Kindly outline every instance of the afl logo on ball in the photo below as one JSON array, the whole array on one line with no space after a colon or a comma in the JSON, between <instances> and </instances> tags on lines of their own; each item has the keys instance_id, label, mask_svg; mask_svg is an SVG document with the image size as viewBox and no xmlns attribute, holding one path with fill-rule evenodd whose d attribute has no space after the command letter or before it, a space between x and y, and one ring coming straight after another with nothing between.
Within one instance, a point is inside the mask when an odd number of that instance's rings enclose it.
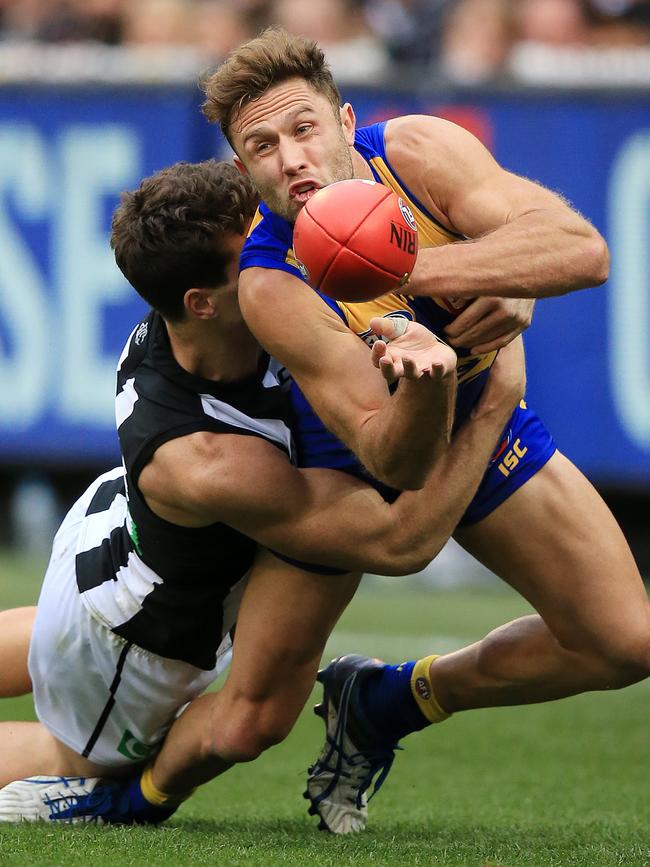
<instances>
[{"instance_id":1,"label":"afl logo on ball","mask_svg":"<svg viewBox=\"0 0 650 867\"><path fill-rule=\"evenodd\" d=\"M401 197L398 197L398 202L400 210L404 219L407 224L413 231L417 231L417 224L415 220L414 216L411 210Z\"/></svg>"},{"instance_id":2,"label":"afl logo on ball","mask_svg":"<svg viewBox=\"0 0 650 867\"><path fill-rule=\"evenodd\" d=\"M420 698L425 701L429 700L431 696L431 691L427 682L423 676L416 678L414 686L417 693Z\"/></svg>"}]
</instances>

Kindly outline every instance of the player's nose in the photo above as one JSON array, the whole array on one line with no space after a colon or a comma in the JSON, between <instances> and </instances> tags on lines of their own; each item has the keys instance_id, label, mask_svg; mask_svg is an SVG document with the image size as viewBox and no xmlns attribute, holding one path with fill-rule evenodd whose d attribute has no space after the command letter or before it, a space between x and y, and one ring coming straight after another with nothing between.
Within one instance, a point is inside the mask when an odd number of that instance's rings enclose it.
<instances>
[{"instance_id":1,"label":"player's nose","mask_svg":"<svg viewBox=\"0 0 650 867\"><path fill-rule=\"evenodd\" d=\"M287 174L292 175L304 170L307 164L302 146L297 142L290 140L285 140L280 145L280 149L283 171Z\"/></svg>"}]
</instances>

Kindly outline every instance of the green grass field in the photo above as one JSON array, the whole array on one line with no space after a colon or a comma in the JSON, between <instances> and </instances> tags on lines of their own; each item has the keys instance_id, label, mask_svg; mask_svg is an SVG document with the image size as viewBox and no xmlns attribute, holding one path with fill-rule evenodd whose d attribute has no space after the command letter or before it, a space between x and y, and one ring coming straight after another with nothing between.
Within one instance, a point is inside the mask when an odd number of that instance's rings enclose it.
<instances>
[{"instance_id":1,"label":"green grass field","mask_svg":"<svg viewBox=\"0 0 650 867\"><path fill-rule=\"evenodd\" d=\"M365 834L339 840L317 832L301 797L306 769L321 743L322 723L306 710L289 739L250 766L241 766L199 791L166 826L158 829L30 826L0 828L0 865L265 865L492 865L650 865L650 779L648 758L650 690L643 684L618 693L588 695L551 705L467 713L408 739L383 790L371 804L371 824ZM527 606L511 592L490 590L439 592L410 589L397 593L395 580L369 583L346 613L327 650L332 654L348 650L370 651L393 660L460 645L505 620L527 611ZM39 586L41 563L0 554L0 608L32 602ZM22 699L0 702L1 719L32 718L31 702Z\"/></svg>"}]
</instances>

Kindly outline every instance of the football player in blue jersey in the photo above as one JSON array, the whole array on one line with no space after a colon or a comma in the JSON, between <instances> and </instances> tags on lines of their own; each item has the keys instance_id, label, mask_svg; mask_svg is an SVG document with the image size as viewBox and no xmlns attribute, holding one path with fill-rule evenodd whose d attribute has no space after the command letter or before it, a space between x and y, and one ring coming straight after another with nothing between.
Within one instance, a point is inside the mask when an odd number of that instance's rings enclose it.
<instances>
[{"instance_id":1,"label":"football player in blue jersey","mask_svg":"<svg viewBox=\"0 0 650 867\"><path fill-rule=\"evenodd\" d=\"M362 367L369 316L402 313L427 325L459 350L459 413L466 414L488 380L495 353L529 323L532 300L603 284L609 271L608 249L600 234L559 196L537 184L504 170L471 134L449 122L430 116L406 116L357 131L352 105L343 104L320 47L311 41L270 29L236 49L205 82L207 119L218 123L236 153L236 165L253 179L264 200L241 256L240 302L245 318L263 346L286 366L294 378L294 398L303 429L302 458L307 466L337 466L352 473L365 466L383 483L401 489L418 486L428 465L415 444L410 452L402 448L399 415L374 412L385 396L384 384L371 367ZM594 488L556 446L539 419L522 403L506 426L501 445L455 534L462 546L518 590L540 612L499 628L469 648L392 667L353 656L323 672L328 743L309 775L307 794L326 827L337 833L360 829L366 822L366 791L374 774L389 766L396 743L404 735L466 709L552 700L589 690L619 688L645 678L650 670L650 606L636 565L618 524ZM368 304L337 304L306 288L291 249L292 222L318 188L354 176L393 187L411 207L424 242L406 296L393 294ZM317 429L313 410L340 441ZM347 717L349 729L342 732L339 719Z\"/></svg>"},{"instance_id":2,"label":"football player in blue jersey","mask_svg":"<svg viewBox=\"0 0 650 867\"><path fill-rule=\"evenodd\" d=\"M289 732L312 687L326 639L356 587L361 569L397 574L413 571L433 557L447 539L477 488L485 463L523 389L523 353L515 346L516 365L504 364L467 424L449 441L456 386L454 353L418 324L380 320L374 326L391 344L383 346L390 376L409 384L413 426L426 426L432 467L423 490L406 494L391 505L355 476L328 470L294 468L286 402L272 363L245 327L237 303L238 257L258 199L252 186L230 163L207 162L164 169L124 196L114 218L112 239L118 263L130 281L154 309L133 331L119 361L116 418L124 466L101 476L70 510L56 536L37 611L26 609L0 613L0 696L33 690L39 722L0 723L0 821L45 820L56 822L158 822L170 815L195 786L241 761L249 761ZM233 622L232 668L221 691L197 698L229 660ZM155 756L154 763L143 771L143 760ZM386 412L395 398L385 392Z\"/></svg>"}]
</instances>

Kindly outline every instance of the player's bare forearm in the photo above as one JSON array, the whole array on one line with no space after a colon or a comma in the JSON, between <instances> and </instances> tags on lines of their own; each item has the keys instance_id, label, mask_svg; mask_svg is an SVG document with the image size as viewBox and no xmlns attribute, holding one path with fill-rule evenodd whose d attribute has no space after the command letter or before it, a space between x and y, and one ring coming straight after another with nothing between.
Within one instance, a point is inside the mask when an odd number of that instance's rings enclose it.
<instances>
[{"instance_id":1,"label":"player's bare forearm","mask_svg":"<svg viewBox=\"0 0 650 867\"><path fill-rule=\"evenodd\" d=\"M471 416L454 436L444 455L440 456L422 491L405 493L391 507L396 530L390 538L392 549L387 554L394 562L399 563L404 550L409 550L413 556L420 555L422 568L437 555L451 535L474 496L504 428L525 390L525 368L522 341L519 339L500 353L483 396ZM398 572L384 570L384 574L399 574Z\"/></svg>"},{"instance_id":2,"label":"player's bare forearm","mask_svg":"<svg viewBox=\"0 0 650 867\"><path fill-rule=\"evenodd\" d=\"M315 294L294 277L277 271L253 268L242 272L239 291L242 312L262 345L286 366L324 424L355 453L370 472L384 483L402 489L417 489L439 451L440 418L447 418L447 396L441 405L440 384L430 377L404 379L392 397L369 357L367 347ZM400 337L394 343L413 355L416 365L423 370L429 362L429 353L439 354L435 338L425 329L412 322L405 340ZM395 326L391 319L385 319L383 328L390 329ZM456 356L449 350L454 365Z\"/></svg>"},{"instance_id":3,"label":"player's bare forearm","mask_svg":"<svg viewBox=\"0 0 650 867\"><path fill-rule=\"evenodd\" d=\"M564 210L534 210L477 239L457 242L446 246L421 250L408 287L411 294L464 298L495 296L519 298L537 298L555 296L602 284L608 278L609 256L605 241L592 226L568 209Z\"/></svg>"},{"instance_id":4,"label":"player's bare forearm","mask_svg":"<svg viewBox=\"0 0 650 867\"><path fill-rule=\"evenodd\" d=\"M362 433L367 468L377 477L401 489L416 489L422 486L429 471L448 444L454 417L456 390L456 354L450 347L420 325L402 320L401 328L396 325L400 320L388 318L374 318L369 325L380 339L373 346L372 361L389 383L400 380L396 392L382 410L369 417Z\"/></svg>"},{"instance_id":5,"label":"player's bare forearm","mask_svg":"<svg viewBox=\"0 0 650 867\"><path fill-rule=\"evenodd\" d=\"M428 378L419 382L402 381L390 402L390 410L375 413L361 433L365 440L361 456L365 466L371 474L385 483L402 490L416 490L422 487L429 471L449 442L451 423L455 401L455 377L448 375L443 379L433 380Z\"/></svg>"}]
</instances>

